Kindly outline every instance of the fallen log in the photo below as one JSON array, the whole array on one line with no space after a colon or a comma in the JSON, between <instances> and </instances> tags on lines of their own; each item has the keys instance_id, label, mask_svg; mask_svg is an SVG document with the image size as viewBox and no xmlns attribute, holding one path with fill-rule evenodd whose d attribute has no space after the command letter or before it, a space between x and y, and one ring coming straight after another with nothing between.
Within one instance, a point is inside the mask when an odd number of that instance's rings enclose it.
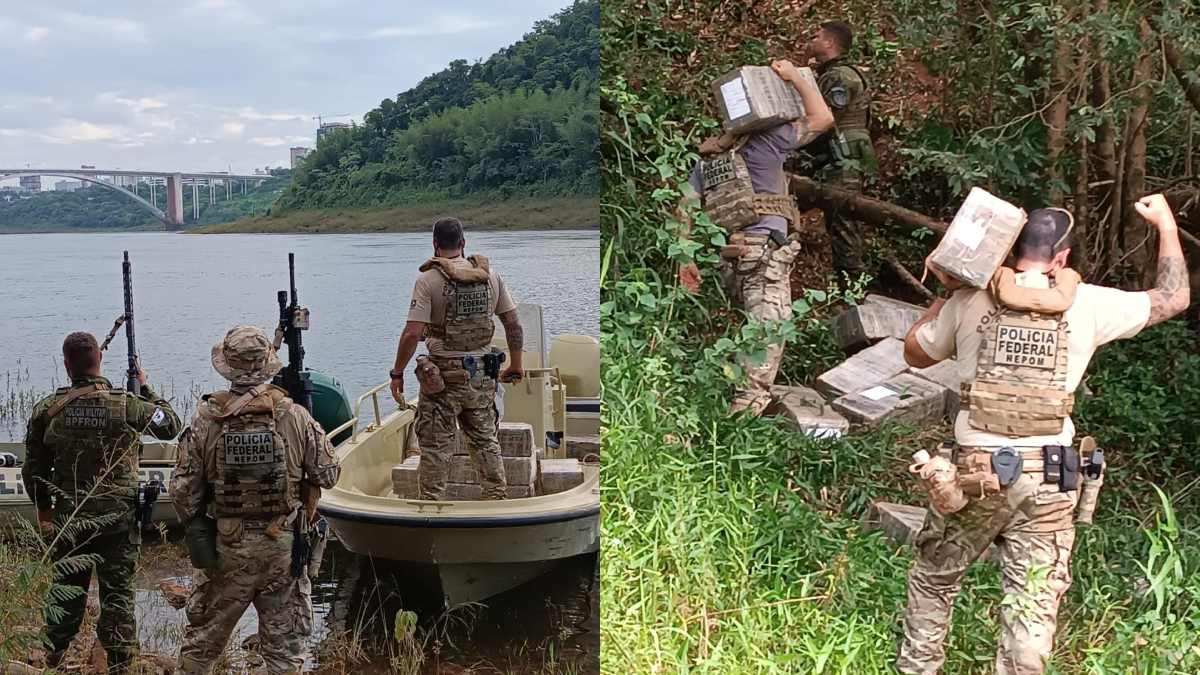
<instances>
[{"instance_id":1,"label":"fallen log","mask_svg":"<svg viewBox=\"0 0 1200 675\"><path fill-rule=\"evenodd\" d=\"M859 193L824 184L807 177L791 174L789 178L791 192L800 204L801 208L816 208L833 207L844 210L851 216L868 224L881 227L894 223L906 225L914 229L924 227L940 234L946 232L947 224L920 213L892 203L865 196Z\"/></svg>"}]
</instances>

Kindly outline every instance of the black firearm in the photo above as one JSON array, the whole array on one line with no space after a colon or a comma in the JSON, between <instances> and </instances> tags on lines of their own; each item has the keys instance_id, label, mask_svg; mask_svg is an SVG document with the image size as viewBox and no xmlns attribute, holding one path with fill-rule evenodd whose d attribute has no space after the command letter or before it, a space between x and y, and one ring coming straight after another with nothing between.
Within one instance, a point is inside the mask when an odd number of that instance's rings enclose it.
<instances>
[{"instance_id":1,"label":"black firearm","mask_svg":"<svg viewBox=\"0 0 1200 675\"><path fill-rule=\"evenodd\" d=\"M288 364L275 378L274 383L287 391L289 398L312 413L312 385L308 374L304 370L304 349L302 343L301 331L309 329L309 310L299 306L295 278L294 253L289 253L289 271L290 299L288 291L278 291L277 298L280 314L277 339L281 339L288 349Z\"/></svg>"},{"instance_id":2,"label":"black firearm","mask_svg":"<svg viewBox=\"0 0 1200 675\"><path fill-rule=\"evenodd\" d=\"M288 364L276 377L273 383L287 391L289 398L312 413L312 383L309 375L304 369L304 353L301 331L309 328L309 310L299 306L295 278L294 254L289 252L289 291L278 291L277 298L280 314L277 339L288 346ZM293 521L293 541L290 574L294 577L300 578L310 567L320 530L310 523L310 511L315 513L315 504L320 495L319 490L311 487L306 480L301 480L300 496L302 501L301 511Z\"/></svg>"},{"instance_id":3,"label":"black firearm","mask_svg":"<svg viewBox=\"0 0 1200 675\"><path fill-rule=\"evenodd\" d=\"M135 338L131 264L128 251L125 251L122 268L124 301L124 313L118 317L100 347L101 351L105 351L119 329L123 324L126 330L128 366L127 371L126 390L135 394L141 394L141 389L138 380L139 369Z\"/></svg>"}]
</instances>

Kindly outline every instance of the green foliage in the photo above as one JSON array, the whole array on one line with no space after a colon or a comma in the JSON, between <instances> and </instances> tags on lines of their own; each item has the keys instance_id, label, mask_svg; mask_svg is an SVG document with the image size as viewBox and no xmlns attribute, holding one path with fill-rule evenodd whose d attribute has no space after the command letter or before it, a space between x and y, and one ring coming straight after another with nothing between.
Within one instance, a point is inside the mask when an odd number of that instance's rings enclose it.
<instances>
[{"instance_id":1,"label":"green foliage","mask_svg":"<svg viewBox=\"0 0 1200 675\"><path fill-rule=\"evenodd\" d=\"M73 192L47 191L36 193L27 198L0 202L0 231L23 231L71 230L88 231L160 229L164 226L151 212L130 197L108 188L91 186ZM242 218L266 213L281 193L289 178L284 175L265 179L262 185L247 187L247 195L242 195L239 187L228 200L224 186L216 186L216 204L209 204L208 186L200 186L197 191L200 203L200 221L192 221L192 192L190 186L183 187L183 212L185 216L185 227L229 222ZM166 201L165 188L159 185L157 191L160 208ZM138 194L149 202L149 186L137 187Z\"/></svg>"},{"instance_id":2,"label":"green foliage","mask_svg":"<svg viewBox=\"0 0 1200 675\"><path fill-rule=\"evenodd\" d=\"M839 440L808 439L774 421L730 418L729 395L740 375L734 359L757 354L770 339L790 340L782 379L805 383L840 356L828 334L832 304L848 298L809 288L795 304L796 320L779 325L750 322L730 307L717 282L715 249L725 237L699 212L688 242L675 209L694 158L693 143L716 125L707 111L707 83L721 70L751 57L780 53L772 26L782 25L788 3L614 1L603 6L601 328L605 457L601 542L602 673L891 673L912 550L863 531L861 516L874 499L918 504L921 500L906 473L908 456L949 432L945 427L917 435L911 428L885 428ZM1143 338L1107 347L1097 355L1089 384L1098 396L1081 402L1077 425L1097 437L1110 452L1110 468L1093 526L1081 526L1075 543L1074 583L1059 613L1059 635L1048 673L1200 673L1200 494L1195 489L1199 367L1193 334L1179 321L1149 330ZM913 170L892 188L920 196L929 213L953 212L956 175L961 184L1001 176L1014 190L1043 190L1026 172L1036 175L1041 121L980 136L968 142L978 123L924 114L915 118L897 116L896 132L911 142ZM958 599L945 672L972 674L993 672L1002 577L994 564L978 564L968 574ZM924 31L931 52L945 56L945 67L971 44L948 45L945 53L932 49L961 34L958 2L898 2L896 21ZM1053 9L991 5L1008 25L1030 30L1050 25ZM696 261L703 279L700 294L693 296L674 281L679 263ZM863 41L888 69L902 62L884 31ZM880 3L842 3L855 17L874 16ZM1021 107L998 100L997 121ZM928 248L920 232L903 245ZM1002 59L1005 68L1025 67Z\"/></svg>"},{"instance_id":3,"label":"green foliage","mask_svg":"<svg viewBox=\"0 0 1200 675\"><path fill-rule=\"evenodd\" d=\"M537 25L521 41L472 66L460 60L368 113L362 125L328 134L296 170L294 182L278 201L278 210L395 204L432 198L443 199L472 194L489 194L501 198L516 196L554 196L595 193L597 151L598 0L577 0L571 6Z\"/></svg>"}]
</instances>

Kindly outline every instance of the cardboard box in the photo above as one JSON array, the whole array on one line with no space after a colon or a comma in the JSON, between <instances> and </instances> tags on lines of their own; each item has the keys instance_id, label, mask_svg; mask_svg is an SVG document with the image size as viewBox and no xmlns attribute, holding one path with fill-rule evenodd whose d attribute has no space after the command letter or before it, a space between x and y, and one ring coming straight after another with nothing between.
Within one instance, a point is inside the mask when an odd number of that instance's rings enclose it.
<instances>
[{"instance_id":1,"label":"cardboard box","mask_svg":"<svg viewBox=\"0 0 1200 675\"><path fill-rule=\"evenodd\" d=\"M770 388L774 401L766 412L786 419L790 426L798 432L818 438L840 438L849 431L849 422L839 413L832 409L822 396L816 391L807 387L774 385Z\"/></svg>"},{"instance_id":2,"label":"cardboard box","mask_svg":"<svg viewBox=\"0 0 1200 675\"><path fill-rule=\"evenodd\" d=\"M801 98L793 85L785 81L768 66L745 66L720 77L714 82L712 88L725 131L734 134L743 134L769 128L805 116L805 111ZM815 88L815 78L810 68L799 68L804 77L812 82Z\"/></svg>"},{"instance_id":3,"label":"cardboard box","mask_svg":"<svg viewBox=\"0 0 1200 675\"><path fill-rule=\"evenodd\" d=\"M538 495L544 495L553 494L569 490L583 483L583 471L578 461L574 459L545 459L540 462L539 488Z\"/></svg>"},{"instance_id":4,"label":"cardboard box","mask_svg":"<svg viewBox=\"0 0 1200 675\"><path fill-rule=\"evenodd\" d=\"M836 399L832 404L833 408L844 415L853 423L873 427L885 421L905 422L918 425L935 424L945 415L946 389L938 384L909 373L902 373L882 383Z\"/></svg>"},{"instance_id":5,"label":"cardboard box","mask_svg":"<svg viewBox=\"0 0 1200 675\"><path fill-rule=\"evenodd\" d=\"M936 269L975 288L984 289L998 268L1003 264L1026 221L1025 211L994 196L978 187L972 189L951 223L947 231L929 259L929 264Z\"/></svg>"},{"instance_id":6,"label":"cardboard box","mask_svg":"<svg viewBox=\"0 0 1200 675\"><path fill-rule=\"evenodd\" d=\"M513 486L532 486L536 480L537 470L537 463L535 457L502 457L507 485ZM476 466L469 456L455 455L451 459L448 481L455 483L478 483L479 479Z\"/></svg>"},{"instance_id":7,"label":"cardboard box","mask_svg":"<svg viewBox=\"0 0 1200 675\"><path fill-rule=\"evenodd\" d=\"M392 472L393 491L396 496L405 499L416 499L420 497L419 480L419 456L411 456L402 463L394 466Z\"/></svg>"},{"instance_id":8,"label":"cardboard box","mask_svg":"<svg viewBox=\"0 0 1200 675\"><path fill-rule=\"evenodd\" d=\"M889 378L902 372L908 368L903 356L903 340L889 337L859 352L817 378L815 387L819 392L831 398L836 398L880 384Z\"/></svg>"},{"instance_id":9,"label":"cardboard box","mask_svg":"<svg viewBox=\"0 0 1200 675\"><path fill-rule=\"evenodd\" d=\"M868 302L861 305L851 307L838 316L834 325L834 333L839 345L845 352L855 352L886 338L904 338L910 327L923 315L923 310L906 308L888 303Z\"/></svg>"},{"instance_id":10,"label":"cardboard box","mask_svg":"<svg viewBox=\"0 0 1200 675\"><path fill-rule=\"evenodd\" d=\"M536 446L533 427L527 423L517 423L501 422L499 426L499 440L501 447L501 454L506 457L529 457L533 455L533 451Z\"/></svg>"},{"instance_id":11,"label":"cardboard box","mask_svg":"<svg viewBox=\"0 0 1200 675\"><path fill-rule=\"evenodd\" d=\"M446 483L445 501L479 501L482 497L482 488L477 484ZM506 499L528 498L534 496L531 486L509 486L506 490Z\"/></svg>"}]
</instances>

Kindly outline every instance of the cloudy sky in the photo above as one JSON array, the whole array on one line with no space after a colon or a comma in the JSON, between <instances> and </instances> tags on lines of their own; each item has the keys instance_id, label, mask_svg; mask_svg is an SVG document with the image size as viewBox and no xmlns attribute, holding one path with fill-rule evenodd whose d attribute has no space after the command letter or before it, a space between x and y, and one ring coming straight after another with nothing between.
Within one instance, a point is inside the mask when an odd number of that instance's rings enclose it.
<instances>
[{"instance_id":1,"label":"cloudy sky","mask_svg":"<svg viewBox=\"0 0 1200 675\"><path fill-rule=\"evenodd\" d=\"M570 0L524 0L518 3L477 0L111 0L80 2L4 1L0 21L0 168L96 166L100 168L205 171L247 172L256 167L288 165L288 146L314 144L315 115L349 115L358 120L385 97L393 97L459 57L474 62L519 39L533 24L568 5Z\"/></svg>"}]
</instances>

